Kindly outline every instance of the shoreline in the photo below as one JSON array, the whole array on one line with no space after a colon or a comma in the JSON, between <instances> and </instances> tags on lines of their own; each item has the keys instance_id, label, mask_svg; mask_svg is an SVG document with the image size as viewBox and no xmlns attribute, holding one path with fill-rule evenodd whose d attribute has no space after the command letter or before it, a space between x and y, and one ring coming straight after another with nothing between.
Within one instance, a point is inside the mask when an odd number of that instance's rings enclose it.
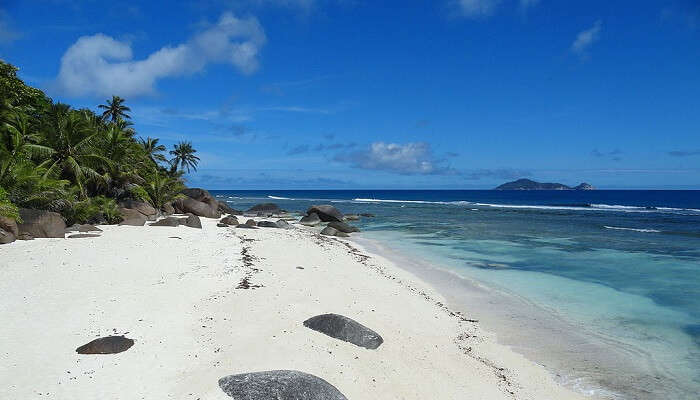
<instances>
[{"instance_id":1,"label":"shoreline","mask_svg":"<svg viewBox=\"0 0 700 400\"><path fill-rule=\"evenodd\" d=\"M3 315L7 316L0 337L7 347L0 354L0 361L9 366L0 376L0 398L91 398L115 395L120 397L228 399L217 385L217 379L230 374L276 369L296 369L323 377L351 399L374 398L459 398L469 393L480 399L589 399L563 387L544 369L500 344L467 315L461 316L445 305L449 302L428 283L379 254L373 254L349 241L319 236L315 230L297 225L288 230L271 228L251 229L217 228L215 219L202 218L203 230L184 227L153 227L103 226L102 237L79 239L42 239L3 246L6 279L0 284ZM384 343L378 350L364 350L302 327L301 321L324 312L335 312L355 319L384 336ZM74 348L105 334L124 334L137 343L125 353L109 355L77 355Z\"/></svg>"}]
</instances>

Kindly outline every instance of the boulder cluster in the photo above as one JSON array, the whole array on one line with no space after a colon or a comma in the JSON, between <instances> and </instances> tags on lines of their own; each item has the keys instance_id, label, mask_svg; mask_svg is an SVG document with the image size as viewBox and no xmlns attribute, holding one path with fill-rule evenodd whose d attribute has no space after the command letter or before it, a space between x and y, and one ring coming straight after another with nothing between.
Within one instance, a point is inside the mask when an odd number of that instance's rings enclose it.
<instances>
[{"instance_id":1,"label":"boulder cluster","mask_svg":"<svg viewBox=\"0 0 700 400\"><path fill-rule=\"evenodd\" d=\"M350 233L358 232L359 228L348 224L344 221L352 221L361 219L359 214L351 214L345 215L332 205L314 205L307 210L305 215L298 221L302 225L313 227L320 225L323 223L327 223L320 233L325 236L348 237Z\"/></svg>"}]
</instances>

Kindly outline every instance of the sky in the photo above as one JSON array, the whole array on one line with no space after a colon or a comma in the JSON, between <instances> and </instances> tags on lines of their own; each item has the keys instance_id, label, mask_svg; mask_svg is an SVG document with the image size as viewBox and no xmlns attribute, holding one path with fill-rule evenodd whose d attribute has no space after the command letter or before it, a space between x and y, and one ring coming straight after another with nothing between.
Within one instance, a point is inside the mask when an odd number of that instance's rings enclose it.
<instances>
[{"instance_id":1,"label":"sky","mask_svg":"<svg viewBox=\"0 0 700 400\"><path fill-rule=\"evenodd\" d=\"M94 109L115 94L127 99L139 136L158 138L169 147L182 140L191 141L201 159L197 172L187 175L188 185L214 189L487 189L519 177L575 185L583 181L608 189L700 189L700 3L696 0L641 1L467 0L397 1L341 0L269 0L137 1L101 2L90 0L0 1L0 58L19 67L19 76L57 101Z\"/></svg>"}]
</instances>

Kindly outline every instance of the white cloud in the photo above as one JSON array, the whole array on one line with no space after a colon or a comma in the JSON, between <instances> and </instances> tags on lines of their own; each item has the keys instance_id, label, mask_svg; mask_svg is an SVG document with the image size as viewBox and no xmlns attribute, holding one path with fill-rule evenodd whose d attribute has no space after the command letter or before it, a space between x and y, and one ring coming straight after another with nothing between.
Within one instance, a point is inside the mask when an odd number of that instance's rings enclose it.
<instances>
[{"instance_id":1,"label":"white cloud","mask_svg":"<svg viewBox=\"0 0 700 400\"><path fill-rule=\"evenodd\" d=\"M337 161L350 163L352 167L371 170L380 170L404 174L442 174L454 172L452 170L443 166L440 160L435 160L429 143L419 142L402 144L379 142L374 142L367 148L363 150L347 154L337 154L334 159Z\"/></svg>"},{"instance_id":2,"label":"white cloud","mask_svg":"<svg viewBox=\"0 0 700 400\"><path fill-rule=\"evenodd\" d=\"M166 46L141 60L134 60L130 44L102 34L80 37L62 56L60 70L55 82L55 89L62 93L75 96L84 95L97 95L102 96L119 95L125 97L131 97L154 93L156 81L163 78L187 75L203 70L208 63L225 63L233 65L244 74L253 73L258 67L258 55L266 40L265 33L256 18L239 19L231 13L224 13L216 24L196 34L186 42L175 46Z\"/></svg>"},{"instance_id":3,"label":"white cloud","mask_svg":"<svg viewBox=\"0 0 700 400\"><path fill-rule=\"evenodd\" d=\"M592 27L579 33L574 41L571 46L571 51L581 56L585 56L587 51L593 43L599 39L600 33L602 29L602 21L597 20Z\"/></svg>"},{"instance_id":4,"label":"white cloud","mask_svg":"<svg viewBox=\"0 0 700 400\"><path fill-rule=\"evenodd\" d=\"M463 16L473 18L490 16L494 13L501 0L458 0L454 2L457 7L459 13Z\"/></svg>"}]
</instances>

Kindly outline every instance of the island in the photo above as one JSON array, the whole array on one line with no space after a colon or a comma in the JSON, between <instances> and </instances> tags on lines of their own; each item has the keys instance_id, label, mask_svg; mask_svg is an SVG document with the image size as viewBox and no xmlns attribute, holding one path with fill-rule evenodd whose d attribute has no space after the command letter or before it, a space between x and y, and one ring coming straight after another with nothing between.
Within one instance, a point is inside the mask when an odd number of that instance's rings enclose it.
<instances>
[{"instance_id":1,"label":"island","mask_svg":"<svg viewBox=\"0 0 700 400\"><path fill-rule=\"evenodd\" d=\"M560 183L544 183L538 182L528 179L520 179L503 184L495 188L494 190L594 190L595 188L591 185L585 182L573 187L568 186Z\"/></svg>"}]
</instances>

